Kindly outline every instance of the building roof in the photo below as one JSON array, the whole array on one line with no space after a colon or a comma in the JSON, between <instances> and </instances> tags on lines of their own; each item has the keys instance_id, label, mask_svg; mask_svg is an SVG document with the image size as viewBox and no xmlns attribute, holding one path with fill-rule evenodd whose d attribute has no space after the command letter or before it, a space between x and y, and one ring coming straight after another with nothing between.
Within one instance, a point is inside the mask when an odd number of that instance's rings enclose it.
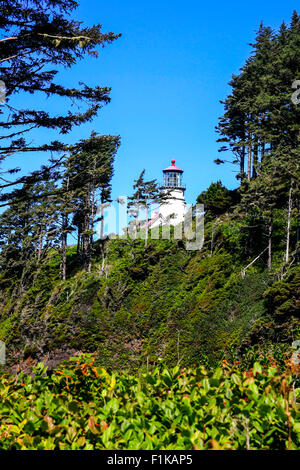
<instances>
[{"instance_id":1,"label":"building roof","mask_svg":"<svg viewBox=\"0 0 300 470\"><path fill-rule=\"evenodd\" d=\"M157 220L160 216L159 212L156 212L154 213L152 218L148 220L148 223L146 222L140 227L141 229L146 228L147 224L149 226Z\"/></svg>"},{"instance_id":2,"label":"building roof","mask_svg":"<svg viewBox=\"0 0 300 470\"><path fill-rule=\"evenodd\" d=\"M183 173L182 172L184 171L176 166L175 165L175 160L173 160L175 159L171 160L171 166L170 166L167 168L163 170L163 172L170 171L175 171Z\"/></svg>"}]
</instances>

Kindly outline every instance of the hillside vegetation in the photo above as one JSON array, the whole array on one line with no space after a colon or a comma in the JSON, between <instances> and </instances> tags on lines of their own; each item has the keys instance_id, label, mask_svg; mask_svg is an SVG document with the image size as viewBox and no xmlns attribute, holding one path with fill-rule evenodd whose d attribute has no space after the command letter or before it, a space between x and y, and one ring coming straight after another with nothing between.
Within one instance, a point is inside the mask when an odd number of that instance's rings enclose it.
<instances>
[{"instance_id":1,"label":"hillside vegetation","mask_svg":"<svg viewBox=\"0 0 300 470\"><path fill-rule=\"evenodd\" d=\"M76 247L68 249L67 255L69 271L67 281L59 279L59 257L55 250L51 251L44 263L39 266L24 294L18 296L17 281L0 278L1 290L2 318L0 326L0 337L6 342L10 363L45 359L48 366L55 357L64 359L76 351L98 352L98 362L104 366L119 369L137 370L149 363L154 365L160 358L174 365L178 363L187 365L196 362L212 365L222 358L239 359L249 346L256 346L253 350L254 359L259 357L260 350L271 354L288 355L299 330L298 314L299 308L300 271L297 265L290 268L287 274L281 279L280 260L271 272L265 265L266 260L262 257L248 269L243 277L241 272L249 260L244 255L242 224L225 215L219 219L218 229L214 231L214 247L211 251L210 222L206 229L207 241L201 251L186 252L184 240L152 240L145 249L143 240L110 240L105 243L105 264L100 256L94 259L91 274L77 267Z\"/></svg>"}]
</instances>

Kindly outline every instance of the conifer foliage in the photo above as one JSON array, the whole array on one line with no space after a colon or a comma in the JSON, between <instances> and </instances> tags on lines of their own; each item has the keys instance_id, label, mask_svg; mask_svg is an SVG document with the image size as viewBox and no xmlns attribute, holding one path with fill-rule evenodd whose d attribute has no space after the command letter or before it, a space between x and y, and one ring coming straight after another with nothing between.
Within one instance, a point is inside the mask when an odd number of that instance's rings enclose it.
<instances>
[{"instance_id":1,"label":"conifer foliage","mask_svg":"<svg viewBox=\"0 0 300 470\"><path fill-rule=\"evenodd\" d=\"M111 32L103 33L99 24L89 27L83 27L82 22L73 20L72 15L78 4L75 0L0 0L0 28L2 35L0 42L0 76L5 85L5 103L0 108L0 128L2 129L0 141L0 162L18 152L32 153L37 151L54 152L67 150L67 145L63 140L49 141L34 143L31 137L32 130L41 129L55 130L63 136L79 125L87 122L97 115L100 108L110 101L110 87L92 87L80 81L78 88L63 86L57 78L59 69L71 67L88 55L98 57L97 47L102 47L114 41L120 36ZM30 105L26 108L16 106L14 99L17 94L22 94L30 104L30 95L38 96L61 100L63 112L51 114L49 110ZM27 177L11 178L1 173L0 190L5 191L17 182L23 182ZM43 168L43 172L35 171L35 179L42 179L45 175L47 168ZM77 104L80 109L76 112L71 110L71 104ZM50 165L54 165L57 159L52 156ZM12 166L10 172L13 173L17 170Z\"/></svg>"},{"instance_id":2,"label":"conifer foliage","mask_svg":"<svg viewBox=\"0 0 300 470\"><path fill-rule=\"evenodd\" d=\"M224 152L230 150L234 156L232 163L240 165L237 178L241 180L242 210L248 214L254 224L263 223L265 236L261 243L268 245L268 268L272 267L272 240L275 211L281 209L286 212L286 232L285 263L289 262L291 250L290 243L290 230L292 218L299 220L297 232L299 235L300 129L300 105L295 98L295 84L300 76L299 54L300 50L300 16L294 11L289 26L283 23L277 32L261 24L257 32L255 41L252 45L252 54L243 67L239 75L233 75L230 85L233 90L223 103L225 111L216 129L220 136L218 140L222 145L219 151ZM218 158L215 162L220 165L226 161ZM293 251L297 248L294 244Z\"/></svg>"},{"instance_id":3,"label":"conifer foliage","mask_svg":"<svg viewBox=\"0 0 300 470\"><path fill-rule=\"evenodd\" d=\"M65 87L57 78L62 67L69 68L88 55L98 57L98 46L103 47L118 38L119 34L103 33L100 24L84 28L81 22L73 19L72 14L79 4L73 0L32 0L22 1L0 0L0 28L2 35L0 42L0 77L5 86L5 99L0 109L0 163L21 151L27 158L39 150L50 156L49 163L27 175L15 178L18 168L13 167L0 173L0 206L7 209L0 215L0 264L5 275L18 279L15 290L16 296L23 292L24 282L29 287L32 280L31 274L48 258L54 248L60 255L60 276L63 281L67 279L67 245L77 229L78 259L82 268L90 272L93 249L93 238L99 204L110 200L111 184L114 160L120 141L118 136L99 136L93 131L89 138L67 145L63 140L50 142L32 139L32 132L38 129L53 130L63 136L75 127L90 121L95 117L102 106L110 101L110 87L91 87L80 81L78 88ZM56 104L61 98L62 108L56 105L54 114L30 101L30 95L52 98ZM29 103L27 108L20 108L15 103L15 97L19 94L24 98L24 102ZM71 111L75 105L77 112Z\"/></svg>"},{"instance_id":4,"label":"conifer foliage","mask_svg":"<svg viewBox=\"0 0 300 470\"><path fill-rule=\"evenodd\" d=\"M170 192L162 189L159 186L156 179L146 181L144 180L145 170L144 168L139 176L134 182L133 187L134 191L133 195L129 197L128 208L128 212L134 219L134 235L136 239L138 229L141 225L145 230L145 245L147 246L149 226L149 220L151 205L154 204L164 204L170 196ZM144 220L140 220L141 213Z\"/></svg>"},{"instance_id":5,"label":"conifer foliage","mask_svg":"<svg viewBox=\"0 0 300 470\"><path fill-rule=\"evenodd\" d=\"M256 177L265 161L284 153L287 154L294 150L294 163L299 157L299 138L300 108L292 99L294 92L293 84L300 76L299 52L300 44L300 16L294 11L290 26L282 24L280 30L276 32L261 24L257 32L256 39L252 45L252 54L243 67L239 75L233 75L230 85L232 89L231 94L223 101L225 112L219 120L217 131L220 136L218 140L222 145L219 152L231 150L236 157L233 163L239 164L239 171L237 177L242 180L246 178L250 180ZM224 160L217 159L216 164L224 163Z\"/></svg>"}]
</instances>

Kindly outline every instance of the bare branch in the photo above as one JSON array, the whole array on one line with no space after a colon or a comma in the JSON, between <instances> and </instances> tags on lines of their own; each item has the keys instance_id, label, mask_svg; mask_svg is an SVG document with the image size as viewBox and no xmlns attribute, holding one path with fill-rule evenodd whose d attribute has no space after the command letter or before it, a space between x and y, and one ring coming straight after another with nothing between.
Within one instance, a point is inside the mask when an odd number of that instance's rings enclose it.
<instances>
[{"instance_id":1,"label":"bare branch","mask_svg":"<svg viewBox=\"0 0 300 470\"><path fill-rule=\"evenodd\" d=\"M65 39L70 40L87 39L87 40L91 41L91 38L86 36L60 36L52 35L45 33L38 33L39 36L48 37L55 39L59 39L61 40Z\"/></svg>"},{"instance_id":2,"label":"bare branch","mask_svg":"<svg viewBox=\"0 0 300 470\"><path fill-rule=\"evenodd\" d=\"M16 37L12 37L1 39L0 38L0 42L9 41L10 40L14 40L18 39L18 36L14 36Z\"/></svg>"},{"instance_id":3,"label":"bare branch","mask_svg":"<svg viewBox=\"0 0 300 470\"><path fill-rule=\"evenodd\" d=\"M12 59L23 55L23 56L31 53L31 51L26 51L28 52L22 52L18 54L11 56L7 58L5 58L0 60L0 63L3 62L7 61Z\"/></svg>"}]
</instances>

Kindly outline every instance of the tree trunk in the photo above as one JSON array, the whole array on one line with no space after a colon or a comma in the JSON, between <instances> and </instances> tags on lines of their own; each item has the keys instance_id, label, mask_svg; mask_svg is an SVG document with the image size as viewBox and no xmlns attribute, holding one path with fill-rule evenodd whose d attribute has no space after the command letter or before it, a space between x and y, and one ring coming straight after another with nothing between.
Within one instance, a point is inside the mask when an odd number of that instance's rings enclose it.
<instances>
[{"instance_id":1,"label":"tree trunk","mask_svg":"<svg viewBox=\"0 0 300 470\"><path fill-rule=\"evenodd\" d=\"M95 188L93 183L91 194L91 209L90 224L90 228L91 232L89 238L88 257L88 271L90 274L92 265L93 247L93 230L94 226L95 208Z\"/></svg>"},{"instance_id":2,"label":"tree trunk","mask_svg":"<svg viewBox=\"0 0 300 470\"><path fill-rule=\"evenodd\" d=\"M89 234L90 226L90 212L91 214L90 205L91 201L90 200L90 185L88 185L87 193L86 195L84 207L84 219L83 223L82 244L82 265L84 270L87 271L89 267L89 258L90 238L90 232Z\"/></svg>"},{"instance_id":3,"label":"tree trunk","mask_svg":"<svg viewBox=\"0 0 300 470\"><path fill-rule=\"evenodd\" d=\"M43 230L41 227L40 231L38 247L38 262L40 261L42 253L43 242L44 232L43 234Z\"/></svg>"},{"instance_id":4,"label":"tree trunk","mask_svg":"<svg viewBox=\"0 0 300 470\"><path fill-rule=\"evenodd\" d=\"M287 264L289 259L290 237L290 225L291 221L292 201L292 196L293 184L293 180L291 180L289 193L288 206L287 228L286 245L286 247L285 260Z\"/></svg>"},{"instance_id":5,"label":"tree trunk","mask_svg":"<svg viewBox=\"0 0 300 470\"><path fill-rule=\"evenodd\" d=\"M61 243L61 277L64 282L66 279L66 254L67 238L67 234L66 229L68 221L66 215L62 215L62 224Z\"/></svg>"},{"instance_id":6,"label":"tree trunk","mask_svg":"<svg viewBox=\"0 0 300 470\"><path fill-rule=\"evenodd\" d=\"M240 161L240 171L241 179L243 179L243 177L245 170L245 145L244 147L243 145L242 150Z\"/></svg>"},{"instance_id":7,"label":"tree trunk","mask_svg":"<svg viewBox=\"0 0 300 470\"><path fill-rule=\"evenodd\" d=\"M252 148L251 144L249 144L248 149L248 167L247 178L249 182L251 178L251 174L252 158ZM251 139L251 136L250 137Z\"/></svg>"},{"instance_id":8,"label":"tree trunk","mask_svg":"<svg viewBox=\"0 0 300 470\"><path fill-rule=\"evenodd\" d=\"M252 174L252 178L255 178L257 175L258 157L258 144L256 144L254 145L253 154L253 161Z\"/></svg>"},{"instance_id":9,"label":"tree trunk","mask_svg":"<svg viewBox=\"0 0 300 470\"><path fill-rule=\"evenodd\" d=\"M78 225L77 238L77 256L78 256L80 252L81 242L81 230L79 226Z\"/></svg>"},{"instance_id":10,"label":"tree trunk","mask_svg":"<svg viewBox=\"0 0 300 470\"><path fill-rule=\"evenodd\" d=\"M261 144L261 162L265 161L264 160L265 154L265 144L263 141Z\"/></svg>"},{"instance_id":11,"label":"tree trunk","mask_svg":"<svg viewBox=\"0 0 300 470\"><path fill-rule=\"evenodd\" d=\"M61 249L62 253L61 258L61 277L64 282L66 279L66 272L67 268L66 264L67 239L68 221L68 217L67 206L65 205L63 207L62 220L62 224L61 245ZM68 199L69 183L69 178L68 176L66 187L67 197Z\"/></svg>"},{"instance_id":12,"label":"tree trunk","mask_svg":"<svg viewBox=\"0 0 300 470\"><path fill-rule=\"evenodd\" d=\"M100 218L100 253L103 260L104 258L104 198L103 191L102 189L101 199Z\"/></svg>"},{"instance_id":13,"label":"tree trunk","mask_svg":"<svg viewBox=\"0 0 300 470\"><path fill-rule=\"evenodd\" d=\"M100 216L101 221L100 222L100 239L103 240L104 236L104 196L102 193L101 197L101 201Z\"/></svg>"},{"instance_id":14,"label":"tree trunk","mask_svg":"<svg viewBox=\"0 0 300 470\"><path fill-rule=\"evenodd\" d=\"M146 222L145 235L145 247L147 247L148 239L149 227L148 229L149 215L148 213L149 211L147 199L145 199L146 218Z\"/></svg>"},{"instance_id":15,"label":"tree trunk","mask_svg":"<svg viewBox=\"0 0 300 470\"><path fill-rule=\"evenodd\" d=\"M261 164L264 160L265 154L265 142L266 141L262 140L260 146L260 152ZM265 117L265 113L262 113L261 125L262 129L264 129Z\"/></svg>"},{"instance_id":16,"label":"tree trunk","mask_svg":"<svg viewBox=\"0 0 300 470\"><path fill-rule=\"evenodd\" d=\"M268 269L271 269L272 263L272 239L273 221L273 215L272 213L269 219L268 232Z\"/></svg>"},{"instance_id":17,"label":"tree trunk","mask_svg":"<svg viewBox=\"0 0 300 470\"><path fill-rule=\"evenodd\" d=\"M135 224L135 239L137 239L138 224L139 216L139 199L137 199L137 207L136 211Z\"/></svg>"}]
</instances>

